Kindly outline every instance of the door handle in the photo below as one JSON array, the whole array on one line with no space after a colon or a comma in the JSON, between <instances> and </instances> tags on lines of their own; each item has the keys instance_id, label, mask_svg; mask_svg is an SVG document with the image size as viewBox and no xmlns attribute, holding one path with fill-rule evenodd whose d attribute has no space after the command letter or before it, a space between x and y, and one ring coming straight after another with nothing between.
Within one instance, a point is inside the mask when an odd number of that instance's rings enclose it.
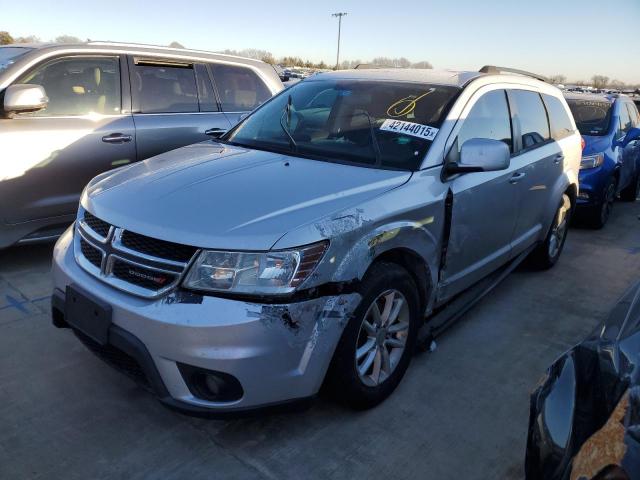
<instances>
[{"instance_id":1,"label":"door handle","mask_svg":"<svg viewBox=\"0 0 640 480\"><path fill-rule=\"evenodd\" d=\"M222 128L214 127L215 128L211 128L204 131L204 134L215 138L219 138L227 132L227 130Z\"/></svg>"},{"instance_id":2,"label":"door handle","mask_svg":"<svg viewBox=\"0 0 640 480\"><path fill-rule=\"evenodd\" d=\"M113 133L102 137L102 141L106 143L118 144L132 141L132 136L130 135L126 135L119 133Z\"/></svg>"},{"instance_id":3,"label":"door handle","mask_svg":"<svg viewBox=\"0 0 640 480\"><path fill-rule=\"evenodd\" d=\"M526 176L526 173L524 172L517 172L516 174L515 172L509 180L509 183L514 184L518 183L520 180Z\"/></svg>"},{"instance_id":4,"label":"door handle","mask_svg":"<svg viewBox=\"0 0 640 480\"><path fill-rule=\"evenodd\" d=\"M559 154L554 157L554 164L558 165L559 164L564 160L564 156L563 154Z\"/></svg>"}]
</instances>

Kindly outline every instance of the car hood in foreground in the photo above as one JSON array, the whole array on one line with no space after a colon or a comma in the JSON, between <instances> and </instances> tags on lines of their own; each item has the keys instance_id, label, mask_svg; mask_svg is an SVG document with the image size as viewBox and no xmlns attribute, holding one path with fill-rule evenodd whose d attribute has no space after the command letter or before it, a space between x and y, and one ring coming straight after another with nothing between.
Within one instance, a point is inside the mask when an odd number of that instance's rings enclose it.
<instances>
[{"instance_id":1,"label":"car hood in foreground","mask_svg":"<svg viewBox=\"0 0 640 480\"><path fill-rule=\"evenodd\" d=\"M598 326L589 337L556 360L531 398L529 427L525 468L527 480L540 479L551 480L582 479L596 480L615 479L640 480L640 281L628 290L613 309L607 320Z\"/></svg>"},{"instance_id":2,"label":"car hood in foreground","mask_svg":"<svg viewBox=\"0 0 640 480\"><path fill-rule=\"evenodd\" d=\"M94 179L83 196L82 205L100 218L112 224L152 237L200 247L247 250L268 250L286 233L298 227L324 218L405 183L410 177L411 173L352 166L306 159L208 142L204 142L172 151Z\"/></svg>"}]
</instances>

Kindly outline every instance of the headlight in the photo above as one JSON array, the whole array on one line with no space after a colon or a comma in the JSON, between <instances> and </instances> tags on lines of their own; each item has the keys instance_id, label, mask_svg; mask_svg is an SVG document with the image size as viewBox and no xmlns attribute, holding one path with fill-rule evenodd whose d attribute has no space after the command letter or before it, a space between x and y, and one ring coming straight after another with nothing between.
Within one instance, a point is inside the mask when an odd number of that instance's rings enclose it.
<instances>
[{"instance_id":1,"label":"headlight","mask_svg":"<svg viewBox=\"0 0 640 480\"><path fill-rule=\"evenodd\" d=\"M582 156L580 167L580 169L588 169L595 168L601 165L604 161L604 153L597 153L597 154Z\"/></svg>"},{"instance_id":2,"label":"headlight","mask_svg":"<svg viewBox=\"0 0 640 480\"><path fill-rule=\"evenodd\" d=\"M204 250L198 257L190 269L183 283L184 288L206 291L234 293L257 294L284 294L291 293L308 278L322 258L328 246L328 240L291 250L264 252L236 252Z\"/></svg>"}]
</instances>

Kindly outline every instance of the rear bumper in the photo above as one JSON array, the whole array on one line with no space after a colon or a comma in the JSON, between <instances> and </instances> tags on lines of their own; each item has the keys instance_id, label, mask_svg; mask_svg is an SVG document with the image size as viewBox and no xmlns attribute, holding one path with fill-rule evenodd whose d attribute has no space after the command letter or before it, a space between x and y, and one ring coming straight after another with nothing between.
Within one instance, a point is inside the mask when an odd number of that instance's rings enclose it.
<instances>
[{"instance_id":1,"label":"rear bumper","mask_svg":"<svg viewBox=\"0 0 640 480\"><path fill-rule=\"evenodd\" d=\"M88 347L103 358L109 354L122 352L136 361L142 373L143 382L167 406L194 415L219 416L244 413L257 408L274 408L283 403L297 402L314 396L321 386L330 361L345 324L360 300L356 293L322 297L289 304L262 304L200 295L178 290L158 299L142 299L115 289L88 274L78 266L73 255L71 228L59 240L54 251L53 271L54 283L54 324L64 326L64 291L69 284L79 286L98 300L111 306L112 314L108 345L120 352L97 352L86 338L81 338ZM181 364L231 375L241 383L243 394L241 398L227 402L212 402L194 394L179 368Z\"/></svg>"}]
</instances>

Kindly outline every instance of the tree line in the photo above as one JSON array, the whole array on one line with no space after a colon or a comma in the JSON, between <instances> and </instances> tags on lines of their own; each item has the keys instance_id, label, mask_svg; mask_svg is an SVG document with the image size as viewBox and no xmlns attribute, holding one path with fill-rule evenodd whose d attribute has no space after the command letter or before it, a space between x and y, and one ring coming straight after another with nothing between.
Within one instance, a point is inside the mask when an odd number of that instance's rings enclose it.
<instances>
[{"instance_id":1,"label":"tree line","mask_svg":"<svg viewBox=\"0 0 640 480\"><path fill-rule=\"evenodd\" d=\"M248 49L236 50L226 49L217 53L222 53L261 60L270 64L276 64L286 67L301 67L324 70L334 68L336 64L328 64L323 61L317 62L295 56L286 56L277 58L269 51L258 49ZM377 57L369 61L363 61L359 59L342 61L339 66L340 69L351 69L362 64L366 64L378 66L404 68L422 68L429 69L433 68L430 62L426 61L412 62L404 57L395 58L385 57ZM628 84L616 79L610 79L607 75L593 75L590 81L579 80L570 83L580 86L591 86L598 89L614 89L619 90L640 88L640 84ZM0 31L0 46L15 43L38 43L43 41L35 35L23 37L12 37L8 31ZM77 37L69 35L61 35L50 41L54 43L82 43L83 41ZM560 74L549 76L549 82L555 85L567 83L567 76ZM174 41L167 46L175 48L185 48L181 43Z\"/></svg>"}]
</instances>

